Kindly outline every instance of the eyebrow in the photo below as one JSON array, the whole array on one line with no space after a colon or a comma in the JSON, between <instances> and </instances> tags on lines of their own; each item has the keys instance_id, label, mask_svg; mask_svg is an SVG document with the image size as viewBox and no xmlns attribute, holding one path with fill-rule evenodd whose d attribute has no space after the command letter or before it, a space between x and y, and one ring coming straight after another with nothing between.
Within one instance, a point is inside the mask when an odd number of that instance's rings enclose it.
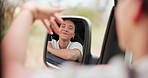
<instances>
[{"instance_id":1,"label":"eyebrow","mask_svg":"<svg viewBox=\"0 0 148 78\"><path fill-rule=\"evenodd\" d=\"M69 25L68 26L75 28L75 25L71 24ZM62 23L61 25L66 25L66 23Z\"/></svg>"}]
</instances>

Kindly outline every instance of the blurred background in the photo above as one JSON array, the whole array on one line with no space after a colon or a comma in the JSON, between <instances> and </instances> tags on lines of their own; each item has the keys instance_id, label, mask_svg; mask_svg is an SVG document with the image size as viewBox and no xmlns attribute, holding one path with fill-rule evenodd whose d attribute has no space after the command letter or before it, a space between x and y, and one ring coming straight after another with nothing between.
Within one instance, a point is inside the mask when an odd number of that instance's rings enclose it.
<instances>
[{"instance_id":1,"label":"blurred background","mask_svg":"<svg viewBox=\"0 0 148 78\"><path fill-rule=\"evenodd\" d=\"M56 6L62 6L67 8L67 10L60 14L59 14L60 16L67 15L74 15L83 16L89 18L92 23L92 34L91 49L91 53L97 56L99 56L101 51L103 41L105 32L107 25L108 20L112 7L114 4L113 0L39 0L42 2L47 2L51 4L49 5ZM45 39L47 34L47 32L43 25L40 21L36 21L33 25L30 32L29 42L28 45L27 52L26 57L27 55L26 62L26 66L31 67L37 69L39 69L46 68L46 67L43 62L43 56ZM11 17L15 14L14 13L16 7L22 5L25 1L29 1L27 0L7 0L3 2L5 3L4 4L5 10L4 8L5 14L5 22L4 20L5 28L6 30L2 33L4 34L7 30L8 29L11 22L13 18Z\"/></svg>"}]
</instances>

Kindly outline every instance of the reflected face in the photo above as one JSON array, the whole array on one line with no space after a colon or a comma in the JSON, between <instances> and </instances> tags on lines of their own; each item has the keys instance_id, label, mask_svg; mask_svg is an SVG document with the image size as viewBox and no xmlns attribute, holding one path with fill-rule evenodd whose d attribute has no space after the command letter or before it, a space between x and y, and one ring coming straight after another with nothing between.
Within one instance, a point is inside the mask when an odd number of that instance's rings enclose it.
<instances>
[{"instance_id":1,"label":"reflected face","mask_svg":"<svg viewBox=\"0 0 148 78\"><path fill-rule=\"evenodd\" d=\"M75 26L73 22L69 20L65 20L61 25L59 29L59 35L60 39L66 40L70 40L71 38L75 36Z\"/></svg>"}]
</instances>

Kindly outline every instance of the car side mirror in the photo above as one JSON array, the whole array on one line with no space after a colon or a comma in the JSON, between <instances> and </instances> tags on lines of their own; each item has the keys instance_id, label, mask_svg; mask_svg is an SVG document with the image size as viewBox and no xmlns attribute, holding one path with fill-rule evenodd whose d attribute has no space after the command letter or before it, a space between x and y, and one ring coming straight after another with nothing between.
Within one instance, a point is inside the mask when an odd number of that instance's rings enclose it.
<instances>
[{"instance_id":1,"label":"car side mirror","mask_svg":"<svg viewBox=\"0 0 148 78\"><path fill-rule=\"evenodd\" d=\"M55 68L55 67L59 67L57 66L65 62L75 62L83 64L85 64L88 59L89 55L90 55L91 41L91 23L89 19L85 17L79 16L62 16L60 17L64 20L69 20L73 22L75 26L75 35L73 40L71 40L69 41L73 43L77 42L81 44L82 46L82 53L83 51L82 55L81 60L77 60L71 61L72 60L67 60L59 56L57 56L54 54L50 53L48 49L47 50L48 46L48 43L52 41L54 39L55 41L55 45L56 43L58 47L59 45L58 41L59 39L59 35L55 34L55 33L52 35L51 35L47 33L47 36L45 41L44 54L44 62L47 66ZM60 50L60 49L61 48L57 49ZM75 46L77 46L76 44ZM60 28L60 25L59 26ZM53 47L53 44L52 45Z\"/></svg>"}]
</instances>

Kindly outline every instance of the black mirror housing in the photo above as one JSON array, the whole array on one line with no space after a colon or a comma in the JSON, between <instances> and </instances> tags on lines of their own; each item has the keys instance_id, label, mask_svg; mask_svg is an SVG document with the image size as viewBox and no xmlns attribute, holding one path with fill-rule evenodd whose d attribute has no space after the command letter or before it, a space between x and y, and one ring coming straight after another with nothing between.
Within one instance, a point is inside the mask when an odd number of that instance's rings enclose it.
<instances>
[{"instance_id":1,"label":"black mirror housing","mask_svg":"<svg viewBox=\"0 0 148 78\"><path fill-rule=\"evenodd\" d=\"M87 64L88 61L86 60L89 60L91 44L91 23L89 19L85 17L79 16L62 16L60 17L64 20L70 20L74 22L77 30L75 31L76 33L76 37L75 35L74 41L76 41L82 44L83 46L83 57L81 61L79 62L82 64ZM49 34L48 33L45 41L44 52L44 56L43 60L44 58L44 64L45 62L46 66L50 66L50 67L52 66L47 63L49 63L53 65L57 66L62 63L65 62L66 62L68 61L61 58L57 58L59 57L54 56L51 54L47 52L47 45L48 41L52 39L53 37L56 41L58 39L58 35L56 35L55 32L52 36Z\"/></svg>"}]
</instances>

